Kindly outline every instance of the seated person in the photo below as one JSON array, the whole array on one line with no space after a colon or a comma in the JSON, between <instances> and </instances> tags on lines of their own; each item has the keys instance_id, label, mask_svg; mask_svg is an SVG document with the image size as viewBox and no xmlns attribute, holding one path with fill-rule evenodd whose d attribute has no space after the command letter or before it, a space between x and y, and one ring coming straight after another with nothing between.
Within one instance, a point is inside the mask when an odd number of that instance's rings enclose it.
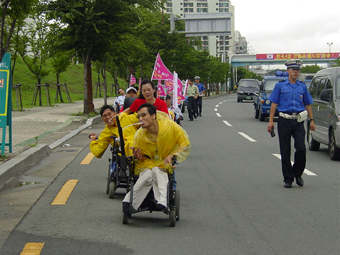
<instances>
[{"instance_id":1,"label":"seated person","mask_svg":"<svg viewBox=\"0 0 340 255\"><path fill-rule=\"evenodd\" d=\"M137 112L138 108L143 104L145 103L149 103L154 106L156 110L165 112L167 116L169 114L168 109L165 102L162 100L157 98L155 86L152 81L148 80L145 80L141 82L141 92L139 95L138 99L136 99L128 109L127 109L123 111L128 113Z\"/></svg>"},{"instance_id":2,"label":"seated person","mask_svg":"<svg viewBox=\"0 0 340 255\"><path fill-rule=\"evenodd\" d=\"M138 116L141 123L141 128L136 132L134 140L133 155L135 159L135 174L140 176L134 186L133 200L132 207L137 210L147 195L151 188L153 188L155 198L157 201L157 209L162 210L166 212L167 208L167 195L168 173L172 174L172 159L175 155L179 163L184 161L189 154L191 146L188 135L179 125L169 119L165 119L157 120L156 115L156 108L150 104L147 103L140 106L138 110ZM123 201L123 212L128 215L130 206L130 191L125 197Z\"/></svg>"},{"instance_id":3,"label":"seated person","mask_svg":"<svg viewBox=\"0 0 340 255\"><path fill-rule=\"evenodd\" d=\"M121 88L118 89L119 96L117 96L116 101L115 99L114 105L118 105L118 108L119 110L122 109L126 95L125 97L125 91Z\"/></svg>"},{"instance_id":4,"label":"seated person","mask_svg":"<svg viewBox=\"0 0 340 255\"><path fill-rule=\"evenodd\" d=\"M178 108L180 107L174 108L172 105L172 97L169 95L167 95L165 101L167 105L168 109L168 110L170 114L173 113L173 119L176 123L180 125L180 120L183 120L183 115L180 109Z\"/></svg>"},{"instance_id":5,"label":"seated person","mask_svg":"<svg viewBox=\"0 0 340 255\"><path fill-rule=\"evenodd\" d=\"M110 143L113 145L113 140L111 136L119 137L118 129L116 119L117 114L114 109L112 105L105 105L101 108L100 113L103 120L106 124L104 130L100 133L99 137L94 133L89 134L89 138L92 140L90 144L90 149L93 155L98 158L101 158ZM132 156L132 150L129 148L132 146L134 135L138 127L138 126L132 124L138 123L138 119L135 113L130 115L123 113L119 115L120 124L123 129L123 133L125 144L125 148L126 156Z\"/></svg>"},{"instance_id":6,"label":"seated person","mask_svg":"<svg viewBox=\"0 0 340 255\"><path fill-rule=\"evenodd\" d=\"M137 90L133 87L129 87L126 91L126 97L124 99L122 107L121 107L119 112L121 113L122 112L126 109L130 107L133 102L137 99Z\"/></svg>"},{"instance_id":7,"label":"seated person","mask_svg":"<svg viewBox=\"0 0 340 255\"><path fill-rule=\"evenodd\" d=\"M137 98L138 97L137 92L137 91L134 87L130 87L126 89L126 97L133 97Z\"/></svg>"}]
</instances>

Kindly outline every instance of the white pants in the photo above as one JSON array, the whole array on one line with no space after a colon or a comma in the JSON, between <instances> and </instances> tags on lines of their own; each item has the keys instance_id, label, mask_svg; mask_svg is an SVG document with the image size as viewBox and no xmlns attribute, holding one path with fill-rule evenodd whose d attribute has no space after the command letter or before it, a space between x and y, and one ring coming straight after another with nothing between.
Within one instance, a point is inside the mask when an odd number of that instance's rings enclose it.
<instances>
[{"instance_id":1,"label":"white pants","mask_svg":"<svg viewBox=\"0 0 340 255\"><path fill-rule=\"evenodd\" d=\"M152 186L153 188L154 196L158 203L167 206L167 194L168 174L162 171L157 167L153 167L155 168L145 170L141 172L138 179L133 188L133 202L132 204L133 208L137 210L149 192ZM130 192L128 192L124 198L123 202L130 202Z\"/></svg>"}]
</instances>

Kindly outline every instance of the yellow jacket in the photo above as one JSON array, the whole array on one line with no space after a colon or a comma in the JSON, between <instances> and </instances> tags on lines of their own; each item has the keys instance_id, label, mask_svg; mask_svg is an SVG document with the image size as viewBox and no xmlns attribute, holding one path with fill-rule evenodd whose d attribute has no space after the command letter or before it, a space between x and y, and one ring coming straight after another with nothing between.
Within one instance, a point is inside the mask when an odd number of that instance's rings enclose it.
<instances>
[{"instance_id":1,"label":"yellow jacket","mask_svg":"<svg viewBox=\"0 0 340 255\"><path fill-rule=\"evenodd\" d=\"M172 155L176 155L178 162L184 161L188 156L190 152L191 146L187 133L177 124L171 120L165 118L161 120L158 120L159 128L158 136L156 137L152 135L145 129L140 128L136 133L134 139L134 148L141 148L141 153L150 157L150 159L146 158L144 161L138 160L136 161L135 174L139 175L143 170L147 169L151 169L156 166L167 170L172 174L172 168L170 164L164 166L164 161L167 156Z\"/></svg>"},{"instance_id":2,"label":"yellow jacket","mask_svg":"<svg viewBox=\"0 0 340 255\"><path fill-rule=\"evenodd\" d=\"M104 129L99 136L98 140L90 142L90 149L93 155L98 158L101 158L110 143L113 145L113 140L111 136L119 137L118 128L117 126L111 126L105 125ZM135 133L138 127L137 125L133 125L128 127L126 126L133 124L138 123L137 114L133 114L129 115L125 113L121 113L119 116L120 123L123 129L123 134L125 145L125 150L126 156L133 156L131 149Z\"/></svg>"}]
</instances>

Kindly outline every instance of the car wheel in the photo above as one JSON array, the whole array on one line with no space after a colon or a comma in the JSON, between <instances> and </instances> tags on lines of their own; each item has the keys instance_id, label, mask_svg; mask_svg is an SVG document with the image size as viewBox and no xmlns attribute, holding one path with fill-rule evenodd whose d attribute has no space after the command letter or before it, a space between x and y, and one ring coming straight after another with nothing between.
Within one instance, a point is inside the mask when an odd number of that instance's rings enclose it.
<instances>
[{"instance_id":1,"label":"car wheel","mask_svg":"<svg viewBox=\"0 0 340 255\"><path fill-rule=\"evenodd\" d=\"M329 139L329 144L328 148L330 157L332 160L340 160L340 148L337 147L336 144L334 130L332 129L330 130Z\"/></svg>"},{"instance_id":2,"label":"car wheel","mask_svg":"<svg viewBox=\"0 0 340 255\"><path fill-rule=\"evenodd\" d=\"M254 115L255 119L258 119L259 115L259 111L260 110L256 109L256 107L254 107Z\"/></svg>"},{"instance_id":3,"label":"car wheel","mask_svg":"<svg viewBox=\"0 0 340 255\"><path fill-rule=\"evenodd\" d=\"M314 151L315 151L319 150L320 146L320 143L319 143L313 139L310 129L310 125L308 125L307 134L307 139L309 150Z\"/></svg>"}]
</instances>

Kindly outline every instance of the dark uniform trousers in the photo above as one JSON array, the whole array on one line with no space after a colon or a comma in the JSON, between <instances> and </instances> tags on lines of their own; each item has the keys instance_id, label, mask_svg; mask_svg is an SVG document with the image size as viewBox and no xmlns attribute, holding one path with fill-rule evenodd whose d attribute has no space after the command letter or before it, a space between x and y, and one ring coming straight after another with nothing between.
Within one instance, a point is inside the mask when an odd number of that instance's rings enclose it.
<instances>
[{"instance_id":1,"label":"dark uniform trousers","mask_svg":"<svg viewBox=\"0 0 340 255\"><path fill-rule=\"evenodd\" d=\"M198 113L201 114L202 112L202 96L198 96L196 100L197 100Z\"/></svg>"},{"instance_id":2,"label":"dark uniform trousers","mask_svg":"<svg viewBox=\"0 0 340 255\"><path fill-rule=\"evenodd\" d=\"M281 155L282 171L284 179L284 182L288 182L290 183L294 181L294 177L297 178L301 177L305 168L306 162L306 156L305 135L304 122L298 122L292 119L286 119L282 117L279 117L278 122L278 130L280 150ZM292 167L290 156L291 156L291 137L295 138L294 139L294 147L296 151L294 155L294 163Z\"/></svg>"},{"instance_id":3,"label":"dark uniform trousers","mask_svg":"<svg viewBox=\"0 0 340 255\"><path fill-rule=\"evenodd\" d=\"M188 105L187 109L188 107L189 119L192 120L193 120L193 116L196 115L197 115L197 103L195 98L193 97L188 97Z\"/></svg>"}]
</instances>

